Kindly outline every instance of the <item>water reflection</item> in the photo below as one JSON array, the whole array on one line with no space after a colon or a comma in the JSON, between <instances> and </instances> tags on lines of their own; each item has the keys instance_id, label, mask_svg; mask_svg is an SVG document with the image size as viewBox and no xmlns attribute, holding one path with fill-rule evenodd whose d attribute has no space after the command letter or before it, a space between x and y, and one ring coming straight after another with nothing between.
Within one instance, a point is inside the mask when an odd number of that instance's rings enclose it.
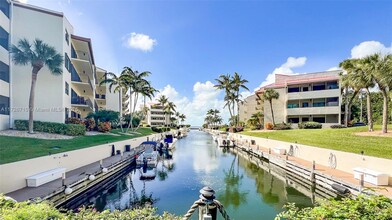
<instances>
[{"instance_id":1,"label":"water reflection","mask_svg":"<svg viewBox=\"0 0 392 220\"><path fill-rule=\"evenodd\" d=\"M86 200L83 204L95 206L97 210L112 209L125 209L148 204L158 208L159 213L166 211L179 215L186 213L194 201L198 199L200 189L205 185L211 186L216 192L217 199L225 206L232 219L249 219L261 216L265 219L273 219L287 201L296 202L304 206L311 206L311 199L287 184L284 177L277 177L250 162L241 155L226 149L217 147L209 134L197 131L191 131L187 137L178 141L175 151L161 152L156 170L156 178L152 180L140 180L140 173L133 169L118 179L112 184L91 195L86 195Z\"/></svg>"}]
</instances>

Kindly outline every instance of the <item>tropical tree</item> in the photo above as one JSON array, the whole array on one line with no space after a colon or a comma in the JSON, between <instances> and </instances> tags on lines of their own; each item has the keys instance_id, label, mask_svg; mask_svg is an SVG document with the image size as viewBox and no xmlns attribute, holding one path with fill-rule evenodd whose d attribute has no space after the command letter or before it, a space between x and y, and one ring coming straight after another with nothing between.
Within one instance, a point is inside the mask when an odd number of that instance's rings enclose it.
<instances>
[{"instance_id":1,"label":"tropical tree","mask_svg":"<svg viewBox=\"0 0 392 220\"><path fill-rule=\"evenodd\" d=\"M17 46L13 45L11 46L12 61L17 65L31 65L32 69L32 73L30 93L29 102L29 133L33 133L34 102L35 98L35 91L36 83L39 71L45 66L47 66L51 74L56 75L61 75L62 71L63 57L58 53L54 47L50 46L39 39L35 39L32 44L25 38L18 41Z\"/></svg>"},{"instance_id":2,"label":"tropical tree","mask_svg":"<svg viewBox=\"0 0 392 220\"><path fill-rule=\"evenodd\" d=\"M380 54L374 54L363 58L364 66L365 70L374 81L378 87L383 97L383 112L382 129L382 133L387 133L388 117L388 92L391 87L392 83L392 78L391 80L392 72L392 68L391 63L392 55L390 54L383 56Z\"/></svg>"},{"instance_id":3,"label":"tropical tree","mask_svg":"<svg viewBox=\"0 0 392 220\"><path fill-rule=\"evenodd\" d=\"M236 124L238 127L239 119L239 104L243 102L242 98L240 94L240 89L244 89L249 92L249 88L246 87L245 84L248 83L248 80L241 78L243 77L236 72L235 72L233 77L232 80L232 84L234 96L235 97L234 100L236 104L237 108L237 111Z\"/></svg>"},{"instance_id":4,"label":"tropical tree","mask_svg":"<svg viewBox=\"0 0 392 220\"><path fill-rule=\"evenodd\" d=\"M163 107L165 120L165 125L166 123L167 112L165 108L165 107L169 101L168 99L169 98L164 95L162 95L156 100L160 103L158 104L161 105Z\"/></svg>"},{"instance_id":5,"label":"tropical tree","mask_svg":"<svg viewBox=\"0 0 392 220\"><path fill-rule=\"evenodd\" d=\"M233 103L234 97L234 95L232 91L232 84L231 77L229 74L223 75L224 74L220 75L218 79L214 79L217 81L217 84L213 86L218 89L226 91L225 92L225 98L224 96L225 106L223 107L228 107L230 118L233 116L232 105L234 106L234 101Z\"/></svg>"},{"instance_id":6,"label":"tropical tree","mask_svg":"<svg viewBox=\"0 0 392 220\"><path fill-rule=\"evenodd\" d=\"M266 89L263 94L263 96L264 100L268 100L268 101L270 104L272 119L274 127L275 125L274 113L273 109L272 102L273 99L277 99L279 98L279 94L276 90L272 89Z\"/></svg>"},{"instance_id":7,"label":"tropical tree","mask_svg":"<svg viewBox=\"0 0 392 220\"><path fill-rule=\"evenodd\" d=\"M262 127L263 127L263 117L264 117L263 113L259 112L252 114L252 116L248 119L247 123L251 126L253 126L257 128L258 129Z\"/></svg>"},{"instance_id":8,"label":"tropical tree","mask_svg":"<svg viewBox=\"0 0 392 220\"><path fill-rule=\"evenodd\" d=\"M182 113L179 117L181 120L181 124L183 124L184 120L185 122L186 116L183 114Z\"/></svg>"}]
</instances>

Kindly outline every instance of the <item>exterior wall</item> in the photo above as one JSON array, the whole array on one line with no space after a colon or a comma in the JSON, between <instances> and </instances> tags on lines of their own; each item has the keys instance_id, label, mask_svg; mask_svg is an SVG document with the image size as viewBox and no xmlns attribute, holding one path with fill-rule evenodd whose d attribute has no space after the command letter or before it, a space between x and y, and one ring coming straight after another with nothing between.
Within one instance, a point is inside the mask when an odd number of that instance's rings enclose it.
<instances>
[{"instance_id":1,"label":"exterior wall","mask_svg":"<svg viewBox=\"0 0 392 220\"><path fill-rule=\"evenodd\" d=\"M8 78L8 82L4 80L0 79L0 96L6 97L10 97L10 88L9 84L11 76L9 74ZM0 27L6 31L4 32L10 33L10 19L2 12L4 11L0 11ZM10 116L8 115L11 113L0 113L0 130L4 130L9 128L9 120ZM9 51L5 48L2 46L0 46L0 61L5 64L9 66L9 60L10 62L9 55ZM4 0L0 0L2 3L6 3L8 1ZM0 106L1 109L3 107L1 106Z\"/></svg>"},{"instance_id":2,"label":"exterior wall","mask_svg":"<svg viewBox=\"0 0 392 220\"><path fill-rule=\"evenodd\" d=\"M255 93L252 95L244 99L244 101L239 107L239 120L246 123L249 118L255 113L262 111L262 101L258 100L258 98Z\"/></svg>"},{"instance_id":3,"label":"exterior wall","mask_svg":"<svg viewBox=\"0 0 392 220\"><path fill-rule=\"evenodd\" d=\"M71 115L70 113L72 109L71 102L71 84L72 86L71 79L71 74L67 69L63 67L63 71L62 77L63 83L62 82L63 99L63 104L64 112L62 113L64 116L64 121L66 117L65 115L65 111L67 111L67 116L70 117ZM64 53L67 53L69 57L71 53L71 38L70 36L73 32L73 27L65 17L63 17L63 30L62 35L63 49L63 54L62 54L64 57ZM68 39L68 44L65 38L65 32L66 30L69 36ZM65 93L65 86L66 82L68 85L68 94ZM66 64L64 62L63 66Z\"/></svg>"},{"instance_id":4,"label":"exterior wall","mask_svg":"<svg viewBox=\"0 0 392 220\"><path fill-rule=\"evenodd\" d=\"M308 115L327 114L334 114L338 115L340 112L340 106L330 106L326 107L316 107L298 108L288 108L287 111L287 115Z\"/></svg>"},{"instance_id":5,"label":"exterior wall","mask_svg":"<svg viewBox=\"0 0 392 220\"><path fill-rule=\"evenodd\" d=\"M389 175L389 185L392 185L392 169L389 168L392 167L392 160L380 158L369 156L365 156L358 154L351 153L316 147L299 144L280 141L262 138L253 137L239 134L232 134L233 136L242 140L248 140L249 144L251 140L255 140L255 144L261 147L268 148L277 148L275 147L286 149L286 152L288 152L291 144L294 148L294 156L308 161L313 160L317 163L325 166L329 166L329 159L330 153L334 154L336 157L337 166L336 169L349 173L353 173L353 169L356 167L361 167L366 168L384 173Z\"/></svg>"},{"instance_id":6,"label":"exterior wall","mask_svg":"<svg viewBox=\"0 0 392 220\"><path fill-rule=\"evenodd\" d=\"M149 110L147 116L147 123L151 126L161 126L167 124L169 124L168 117L169 119L169 115L165 116L163 108L160 106L159 105L157 106L153 104L150 104L149 106Z\"/></svg>"},{"instance_id":7,"label":"exterior wall","mask_svg":"<svg viewBox=\"0 0 392 220\"><path fill-rule=\"evenodd\" d=\"M115 111L120 112L120 116L122 113L122 109L121 107L122 103L121 104L122 97L119 95L122 93L118 93L110 92L108 88L106 88L106 109Z\"/></svg>"},{"instance_id":8,"label":"exterior wall","mask_svg":"<svg viewBox=\"0 0 392 220\"><path fill-rule=\"evenodd\" d=\"M147 137L141 137L139 138L131 139L123 141L115 142L77 150L30 159L17 162L0 165L0 193L7 193L26 187L26 177L60 167L66 168L66 172L98 161L111 156L112 149L111 145L115 145L116 150L125 151L125 145L129 144L133 147L139 146L141 142L145 141ZM151 141L154 137L156 141L159 134L149 135ZM68 155L65 158L64 155Z\"/></svg>"},{"instance_id":9,"label":"exterior wall","mask_svg":"<svg viewBox=\"0 0 392 220\"><path fill-rule=\"evenodd\" d=\"M287 93L288 99L289 100L293 100L310 99L321 98L336 97L340 97L340 89L331 89L327 90L311 91L303 92Z\"/></svg>"},{"instance_id":10,"label":"exterior wall","mask_svg":"<svg viewBox=\"0 0 392 220\"><path fill-rule=\"evenodd\" d=\"M276 88L275 91L279 92L279 97L277 100L275 99L272 100L272 107L273 107L275 123L278 123L287 122L287 116L286 118L287 113L286 110L287 97L286 92L286 88ZM270 104L268 100L264 100L264 123L268 123L268 122L272 123L272 118Z\"/></svg>"},{"instance_id":11,"label":"exterior wall","mask_svg":"<svg viewBox=\"0 0 392 220\"><path fill-rule=\"evenodd\" d=\"M63 16L57 14L45 13L38 11L24 8L14 2L12 21L12 28L11 43L15 44L21 39L25 38L32 42L37 38L54 47L63 56L64 34ZM35 105L34 120L57 122L64 122L64 78L66 70L63 66L63 74L59 76L51 74L47 67L43 67L39 72L36 84L35 99ZM15 119L28 119L28 106L31 83L31 67L15 65L11 64L12 68L12 92L11 105L14 110L12 114L12 124Z\"/></svg>"}]
</instances>

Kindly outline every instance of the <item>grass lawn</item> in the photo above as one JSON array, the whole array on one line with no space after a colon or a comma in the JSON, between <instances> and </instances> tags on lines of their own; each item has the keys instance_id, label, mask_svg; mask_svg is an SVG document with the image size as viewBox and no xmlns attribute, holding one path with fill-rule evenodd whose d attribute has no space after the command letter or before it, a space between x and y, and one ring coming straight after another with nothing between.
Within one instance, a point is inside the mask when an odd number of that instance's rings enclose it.
<instances>
[{"instance_id":1,"label":"grass lawn","mask_svg":"<svg viewBox=\"0 0 392 220\"><path fill-rule=\"evenodd\" d=\"M343 151L356 153L360 154L362 150L367 155L384 158L392 159L392 137L361 136L353 135L357 132L366 132L368 127L353 127L355 128L337 129L301 129L285 130L269 132L250 132L248 131L242 132L242 134L259 137L290 142L296 142L300 144ZM381 125L376 125L374 130L381 130ZM389 124L389 132L392 132L392 126Z\"/></svg>"},{"instance_id":2,"label":"grass lawn","mask_svg":"<svg viewBox=\"0 0 392 220\"><path fill-rule=\"evenodd\" d=\"M47 140L31 138L18 137L0 136L0 164L3 164L22 160L48 155L50 151L53 154L68 151L89 147L106 143L111 142L120 141L147 135L155 133L149 128L140 128L136 131L141 134L128 135L122 134L120 129L115 129L110 132L116 134L116 136L112 135L104 135L84 136L76 137L72 139L64 140ZM53 149L55 146L61 149Z\"/></svg>"}]
</instances>

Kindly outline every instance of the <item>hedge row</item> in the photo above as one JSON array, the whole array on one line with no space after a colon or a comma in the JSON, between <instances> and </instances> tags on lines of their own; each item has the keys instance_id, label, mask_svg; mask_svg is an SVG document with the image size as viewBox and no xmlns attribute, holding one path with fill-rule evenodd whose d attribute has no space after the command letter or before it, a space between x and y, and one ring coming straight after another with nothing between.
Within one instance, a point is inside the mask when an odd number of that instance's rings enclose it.
<instances>
[{"instance_id":1,"label":"hedge row","mask_svg":"<svg viewBox=\"0 0 392 220\"><path fill-rule=\"evenodd\" d=\"M274 125L272 129L275 130L290 130L291 128L291 124L281 123L277 124Z\"/></svg>"},{"instance_id":2,"label":"hedge row","mask_svg":"<svg viewBox=\"0 0 392 220\"><path fill-rule=\"evenodd\" d=\"M335 129L347 128L346 127L346 126L338 124L336 125L331 125L330 128Z\"/></svg>"},{"instance_id":3,"label":"hedge row","mask_svg":"<svg viewBox=\"0 0 392 220\"><path fill-rule=\"evenodd\" d=\"M318 122L308 121L310 122L301 122L298 124L298 128L301 129L320 129L322 128L322 124Z\"/></svg>"},{"instance_id":4,"label":"hedge row","mask_svg":"<svg viewBox=\"0 0 392 220\"><path fill-rule=\"evenodd\" d=\"M151 130L155 132L160 133L168 131L170 131L170 128L168 127L151 127Z\"/></svg>"},{"instance_id":5,"label":"hedge row","mask_svg":"<svg viewBox=\"0 0 392 220\"><path fill-rule=\"evenodd\" d=\"M74 124L69 124L50 122L34 121L33 123L34 131L52 133L65 135L74 136L84 135L86 131L84 125ZM28 130L28 120L15 120L15 128L18 130Z\"/></svg>"}]
</instances>

